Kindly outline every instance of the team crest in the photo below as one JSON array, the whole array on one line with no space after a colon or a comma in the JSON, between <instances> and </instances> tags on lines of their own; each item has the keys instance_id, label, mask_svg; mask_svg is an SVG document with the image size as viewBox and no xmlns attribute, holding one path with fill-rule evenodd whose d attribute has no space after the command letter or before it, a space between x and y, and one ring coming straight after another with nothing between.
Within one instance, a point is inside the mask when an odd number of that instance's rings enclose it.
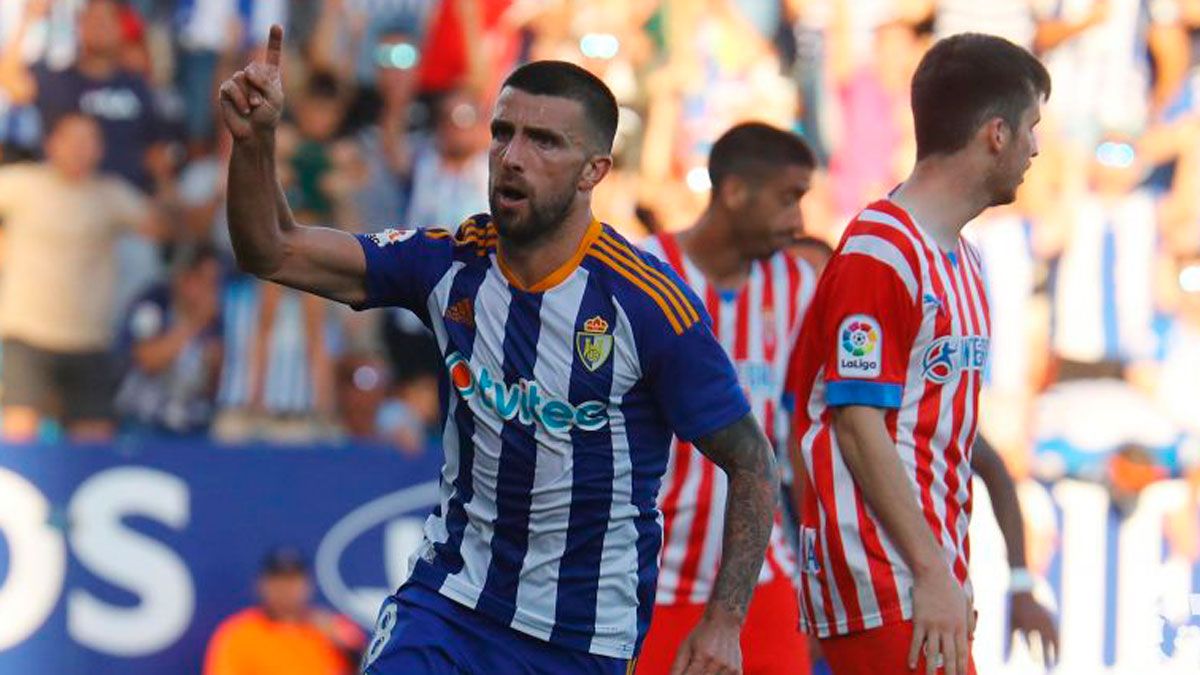
<instances>
[{"instance_id":1,"label":"team crest","mask_svg":"<svg viewBox=\"0 0 1200 675\"><path fill-rule=\"evenodd\" d=\"M584 322L582 331L576 332L576 347L578 355L589 371L595 371L607 361L611 355L614 339L612 335L608 333L609 325L602 317L596 316Z\"/></svg>"}]
</instances>

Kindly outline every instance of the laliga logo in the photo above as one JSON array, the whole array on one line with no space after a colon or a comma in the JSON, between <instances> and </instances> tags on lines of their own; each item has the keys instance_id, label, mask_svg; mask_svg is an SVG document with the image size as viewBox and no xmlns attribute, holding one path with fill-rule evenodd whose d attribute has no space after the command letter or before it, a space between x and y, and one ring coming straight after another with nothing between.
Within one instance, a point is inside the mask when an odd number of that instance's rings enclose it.
<instances>
[{"instance_id":1,"label":"laliga logo","mask_svg":"<svg viewBox=\"0 0 1200 675\"><path fill-rule=\"evenodd\" d=\"M424 540L423 524L428 512L438 501L438 482L432 481L385 495L364 504L345 516L329 530L319 545L314 559L314 570L317 583L324 596L340 611L362 625L372 625L385 598L405 582L411 572L410 559ZM377 529L382 530L386 586L351 586L342 575L342 563L353 544Z\"/></svg>"},{"instance_id":2,"label":"laliga logo","mask_svg":"<svg viewBox=\"0 0 1200 675\"><path fill-rule=\"evenodd\" d=\"M841 336L843 349L846 353L859 358L870 355L875 349L878 339L878 335L873 326L866 322L853 322L844 329Z\"/></svg>"},{"instance_id":3,"label":"laliga logo","mask_svg":"<svg viewBox=\"0 0 1200 675\"><path fill-rule=\"evenodd\" d=\"M510 386L494 378L488 368L480 368L477 376L472 372L466 359L459 352L453 352L445 360L451 382L464 401L478 400L483 407L495 413L504 420L518 419L522 424L531 424L536 421L549 431L566 432L575 427L585 431L595 431L607 425L606 405L599 401L587 401L575 406L559 400L541 398L541 388L536 382L523 380Z\"/></svg>"},{"instance_id":4,"label":"laliga logo","mask_svg":"<svg viewBox=\"0 0 1200 675\"><path fill-rule=\"evenodd\" d=\"M986 362L989 349L989 338L973 336L962 337L956 336L946 336L937 339L925 349L922 361L924 378L939 385L944 384L954 377L960 370L982 370Z\"/></svg>"}]
</instances>

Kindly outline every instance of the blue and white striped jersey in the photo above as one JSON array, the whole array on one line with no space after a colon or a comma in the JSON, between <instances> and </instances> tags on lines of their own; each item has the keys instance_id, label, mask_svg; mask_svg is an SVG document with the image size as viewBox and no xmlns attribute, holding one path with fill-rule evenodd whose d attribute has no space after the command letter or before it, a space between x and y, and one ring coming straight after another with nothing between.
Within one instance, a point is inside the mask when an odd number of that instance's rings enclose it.
<instances>
[{"instance_id":1,"label":"blue and white striped jersey","mask_svg":"<svg viewBox=\"0 0 1200 675\"><path fill-rule=\"evenodd\" d=\"M496 257L497 234L487 215L470 218L453 236L443 230L392 230L358 237L367 258L367 307L394 305L412 309L433 331L446 366L441 378L445 461L440 478L441 498L425 525L425 541L411 562L413 580L519 631L564 647L617 658L631 658L638 651L653 609L662 520L656 502L672 433L690 441L729 425L750 412L733 368L714 336L702 305L665 263L635 248L608 226L594 221L573 258L534 287L522 288Z\"/></svg>"}]
</instances>

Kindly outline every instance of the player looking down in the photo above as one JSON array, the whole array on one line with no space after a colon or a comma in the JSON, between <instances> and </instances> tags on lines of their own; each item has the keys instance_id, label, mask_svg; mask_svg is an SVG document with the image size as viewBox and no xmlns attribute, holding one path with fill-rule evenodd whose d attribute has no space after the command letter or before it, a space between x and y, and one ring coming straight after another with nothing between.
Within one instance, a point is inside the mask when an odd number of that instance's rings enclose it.
<instances>
[{"instance_id":1,"label":"player looking down","mask_svg":"<svg viewBox=\"0 0 1200 675\"><path fill-rule=\"evenodd\" d=\"M804 232L799 200L809 189L816 160L807 144L794 134L758 122L734 126L715 142L708 158L712 189L709 206L692 227L679 233L662 233L642 243L643 248L667 261L704 301L719 341L733 361L754 413L774 446L782 453L789 429L783 396L789 354L817 281L810 265L785 251ZM729 497L726 478L688 442L675 441L659 505L664 513L664 544L654 618L638 668L638 675L666 675L671 664L670 655L702 616L720 562L724 510ZM762 675L807 673L808 656L805 637L798 631L798 610L794 585L795 557L787 542L779 517L742 634L745 671Z\"/></svg>"}]
</instances>

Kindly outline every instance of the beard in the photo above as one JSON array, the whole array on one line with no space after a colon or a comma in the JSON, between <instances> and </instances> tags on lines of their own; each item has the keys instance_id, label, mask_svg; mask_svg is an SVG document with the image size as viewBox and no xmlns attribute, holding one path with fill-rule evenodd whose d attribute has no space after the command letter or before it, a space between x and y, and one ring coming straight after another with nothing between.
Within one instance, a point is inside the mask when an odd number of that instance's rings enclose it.
<instances>
[{"instance_id":1,"label":"beard","mask_svg":"<svg viewBox=\"0 0 1200 675\"><path fill-rule=\"evenodd\" d=\"M1009 187L1009 188L993 192L990 204L991 207L1003 206L1015 202L1016 198L1016 187Z\"/></svg>"},{"instance_id":2,"label":"beard","mask_svg":"<svg viewBox=\"0 0 1200 675\"><path fill-rule=\"evenodd\" d=\"M988 181L991 207L1001 206L1013 203L1016 199L1018 187L1022 184L1027 166L1024 162L1019 166L1005 170L999 170L994 172Z\"/></svg>"},{"instance_id":3,"label":"beard","mask_svg":"<svg viewBox=\"0 0 1200 675\"><path fill-rule=\"evenodd\" d=\"M497 189L493 188L489 192L489 205L493 221L500 236L516 245L528 245L552 234L560 228L570 210L575 194L575 181L571 181L564 190L547 196L543 198L532 194L527 194L523 203L516 208L503 208L499 206Z\"/></svg>"}]
</instances>

